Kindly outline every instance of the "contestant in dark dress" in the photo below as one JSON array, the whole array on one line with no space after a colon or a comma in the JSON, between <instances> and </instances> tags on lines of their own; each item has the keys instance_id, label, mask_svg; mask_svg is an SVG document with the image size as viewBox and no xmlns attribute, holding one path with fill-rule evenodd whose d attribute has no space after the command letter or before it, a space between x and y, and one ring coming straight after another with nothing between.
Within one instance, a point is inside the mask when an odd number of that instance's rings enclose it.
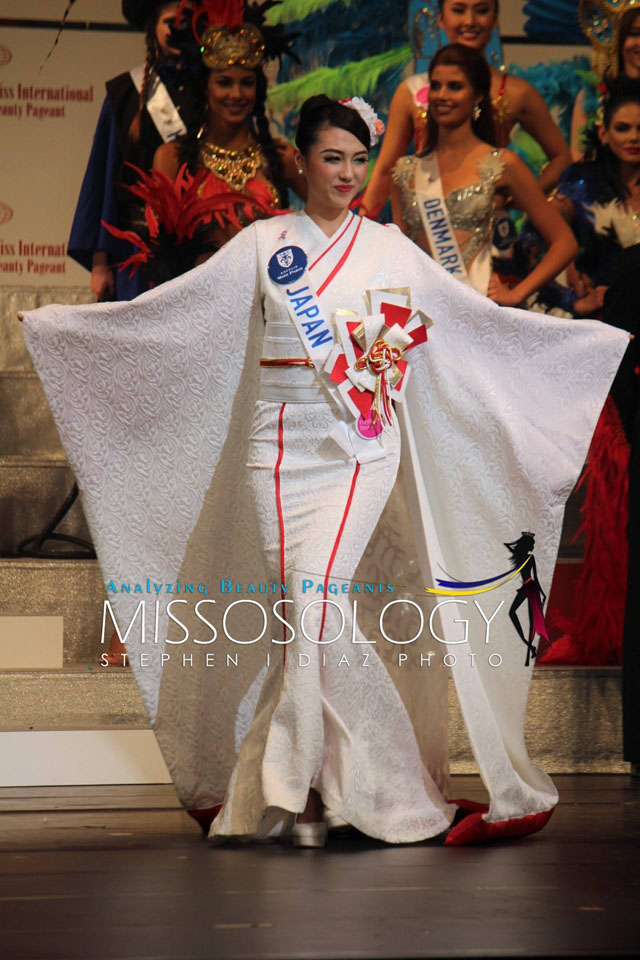
<instances>
[{"instance_id":1,"label":"contestant in dark dress","mask_svg":"<svg viewBox=\"0 0 640 960\"><path fill-rule=\"evenodd\" d=\"M572 279L573 290L565 291L565 304L577 316L595 316L615 325L623 325L610 308L603 314L604 296L622 297L634 274L620 267L640 244L640 80L623 77L611 82L604 102L603 125L594 139L587 159L569 167L562 176L555 201L574 230L580 246ZM585 542L583 569L575 589L581 600L572 622L557 614L554 619L563 632L545 658L592 665L613 665L620 664L627 577L627 502L632 506L633 498L627 495L629 468L628 424L621 423L622 412L614 394L607 399L593 439L584 480L586 490L583 527ZM552 304L552 290L541 295ZM632 283L633 294L637 305L637 290ZM625 327L633 329L631 321Z\"/></svg>"},{"instance_id":2,"label":"contestant in dark dress","mask_svg":"<svg viewBox=\"0 0 640 960\"><path fill-rule=\"evenodd\" d=\"M628 505L628 571L622 647L623 758L631 764L631 774L640 775L640 594L640 582L640 323L637 288L632 278L637 277L640 270L640 244L635 244L622 253L604 301L603 320L615 326L625 327L634 334L612 387L611 393L629 444Z\"/></svg>"},{"instance_id":3,"label":"contestant in dark dress","mask_svg":"<svg viewBox=\"0 0 640 960\"><path fill-rule=\"evenodd\" d=\"M176 50L168 46L169 34L180 3L145 0L122 0L122 14L132 26L145 30L147 52L144 64L107 82L107 93L100 115L72 226L68 247L69 255L91 272L91 287L98 300L115 299L131 299L149 287L141 272L130 277L128 272L117 273L112 268L130 254L129 245L111 235L102 225L102 220L122 229L130 229L142 221L142 208L122 185L135 182L137 176L124 164L129 161L144 170L151 169L154 155L159 145L187 132L194 103L191 89L185 81Z\"/></svg>"}]
</instances>

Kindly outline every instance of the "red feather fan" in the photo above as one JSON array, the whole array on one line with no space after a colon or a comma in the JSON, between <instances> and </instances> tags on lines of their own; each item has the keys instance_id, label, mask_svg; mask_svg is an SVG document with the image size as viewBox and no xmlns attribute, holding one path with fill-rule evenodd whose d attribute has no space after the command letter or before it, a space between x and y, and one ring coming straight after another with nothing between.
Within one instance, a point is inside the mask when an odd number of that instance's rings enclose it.
<instances>
[{"instance_id":1,"label":"red feather fan","mask_svg":"<svg viewBox=\"0 0 640 960\"><path fill-rule=\"evenodd\" d=\"M213 223L223 230L231 226L238 232L249 222L260 217L268 217L280 212L258 197L225 189L204 198L200 195L210 173L203 169L193 176L187 171L186 163L182 165L174 183L162 171L152 170L148 173L128 163L140 178L137 183L126 188L144 203L148 237L143 237L131 230L125 231L102 221L105 228L113 235L134 245L138 250L118 266L121 271L131 266L131 275L142 266L154 285L185 272L193 267L198 256L214 249L206 234Z\"/></svg>"}]
</instances>

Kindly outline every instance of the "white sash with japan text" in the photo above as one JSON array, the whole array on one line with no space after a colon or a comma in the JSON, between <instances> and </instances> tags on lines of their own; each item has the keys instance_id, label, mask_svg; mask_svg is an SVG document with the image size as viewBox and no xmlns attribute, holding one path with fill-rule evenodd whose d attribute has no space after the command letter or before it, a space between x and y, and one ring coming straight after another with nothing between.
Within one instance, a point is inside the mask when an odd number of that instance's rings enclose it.
<instances>
[{"instance_id":1,"label":"white sash with japan text","mask_svg":"<svg viewBox=\"0 0 640 960\"><path fill-rule=\"evenodd\" d=\"M335 343L331 318L326 313L310 274L307 255L295 227L289 225L283 241L280 218L275 217L261 223L267 235L269 255L267 271L274 288L279 291L299 335L307 355L313 362L316 376L345 415L345 422L340 422L331 434L333 439L349 457L355 457L361 464L385 457L387 453L381 438L367 439L360 436L349 421L351 416L340 396L339 392L329 378L321 374Z\"/></svg>"},{"instance_id":2,"label":"white sash with japan text","mask_svg":"<svg viewBox=\"0 0 640 960\"><path fill-rule=\"evenodd\" d=\"M280 218L276 217L262 223L267 234L269 255L268 273L273 285L279 292L285 303L308 356L313 362L316 369L320 371L334 344L334 338L331 319L325 312L308 269L308 258L295 227L287 226L286 239L282 240Z\"/></svg>"}]
</instances>

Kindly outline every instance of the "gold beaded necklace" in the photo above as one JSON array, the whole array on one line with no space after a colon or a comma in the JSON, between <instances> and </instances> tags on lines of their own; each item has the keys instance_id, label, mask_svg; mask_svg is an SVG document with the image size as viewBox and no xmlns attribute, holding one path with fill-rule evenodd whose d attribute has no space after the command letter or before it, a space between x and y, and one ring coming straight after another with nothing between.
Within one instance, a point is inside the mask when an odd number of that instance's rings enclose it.
<instances>
[{"instance_id":1,"label":"gold beaded necklace","mask_svg":"<svg viewBox=\"0 0 640 960\"><path fill-rule=\"evenodd\" d=\"M243 150L225 148L214 144L206 140L201 142L199 152L200 160L204 166L229 185L233 191L243 191L247 181L255 177L262 163L262 153L259 146L251 136Z\"/></svg>"}]
</instances>

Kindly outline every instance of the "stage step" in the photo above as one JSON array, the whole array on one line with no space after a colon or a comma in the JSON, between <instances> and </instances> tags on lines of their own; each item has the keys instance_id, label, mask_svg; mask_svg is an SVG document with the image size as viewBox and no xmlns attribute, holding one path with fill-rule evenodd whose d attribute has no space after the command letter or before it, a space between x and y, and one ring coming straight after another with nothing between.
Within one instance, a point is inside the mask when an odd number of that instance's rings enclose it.
<instances>
[{"instance_id":1,"label":"stage step","mask_svg":"<svg viewBox=\"0 0 640 960\"><path fill-rule=\"evenodd\" d=\"M622 760L622 730L620 692L621 686L621 670L617 667L540 666L534 669L527 708L526 741L530 757L548 773L628 773L629 765ZM450 684L450 748L453 773L476 773L468 742L467 735L459 713L455 691Z\"/></svg>"},{"instance_id":2,"label":"stage step","mask_svg":"<svg viewBox=\"0 0 640 960\"><path fill-rule=\"evenodd\" d=\"M0 560L0 617L21 616L62 616L64 623L64 658L66 663L98 659L102 650L100 642L104 587L97 560L49 560L6 558Z\"/></svg>"},{"instance_id":3,"label":"stage step","mask_svg":"<svg viewBox=\"0 0 640 960\"><path fill-rule=\"evenodd\" d=\"M542 667L534 670L527 715L527 745L532 759L548 772L565 773L620 773L629 770L621 758L620 673L619 668ZM68 665L61 671L0 671L0 729L7 731L34 730L146 729L150 725L131 670L84 662ZM476 769L458 707L454 686L450 684L450 749L453 773L473 773Z\"/></svg>"},{"instance_id":4,"label":"stage step","mask_svg":"<svg viewBox=\"0 0 640 960\"><path fill-rule=\"evenodd\" d=\"M142 729L149 727L148 718L132 673L129 669L98 666L98 654L95 661L68 664L60 671L0 671L0 729L7 731L32 730L84 730L122 728Z\"/></svg>"},{"instance_id":5,"label":"stage step","mask_svg":"<svg viewBox=\"0 0 640 960\"><path fill-rule=\"evenodd\" d=\"M0 616L0 670L43 670L62 669L64 661L63 648L63 618L59 616Z\"/></svg>"},{"instance_id":6,"label":"stage step","mask_svg":"<svg viewBox=\"0 0 640 960\"><path fill-rule=\"evenodd\" d=\"M64 459L65 456L41 382L35 371L25 370L0 371L0 410L3 414L0 418L0 447L3 457L48 458Z\"/></svg>"},{"instance_id":7,"label":"stage step","mask_svg":"<svg viewBox=\"0 0 640 960\"><path fill-rule=\"evenodd\" d=\"M10 556L15 554L18 544L25 538L40 532L48 523L69 495L74 483L74 477L64 457L33 458L16 456L0 458L0 556ZM57 529L59 533L66 533L88 540L90 536L79 497ZM65 549L63 545L52 549Z\"/></svg>"},{"instance_id":8,"label":"stage step","mask_svg":"<svg viewBox=\"0 0 640 960\"><path fill-rule=\"evenodd\" d=\"M74 476L65 458L56 433L42 442L49 445L51 453L45 456L28 456L16 455L0 457L0 556L13 555L18 543L26 537L40 531L61 505L73 486ZM570 542L578 526L577 505L574 509L571 497L567 506L568 512L559 553L561 559L575 559L581 556L581 547ZM60 530L90 540L87 524L79 498L61 525ZM52 420L50 430L55 431Z\"/></svg>"}]
</instances>

